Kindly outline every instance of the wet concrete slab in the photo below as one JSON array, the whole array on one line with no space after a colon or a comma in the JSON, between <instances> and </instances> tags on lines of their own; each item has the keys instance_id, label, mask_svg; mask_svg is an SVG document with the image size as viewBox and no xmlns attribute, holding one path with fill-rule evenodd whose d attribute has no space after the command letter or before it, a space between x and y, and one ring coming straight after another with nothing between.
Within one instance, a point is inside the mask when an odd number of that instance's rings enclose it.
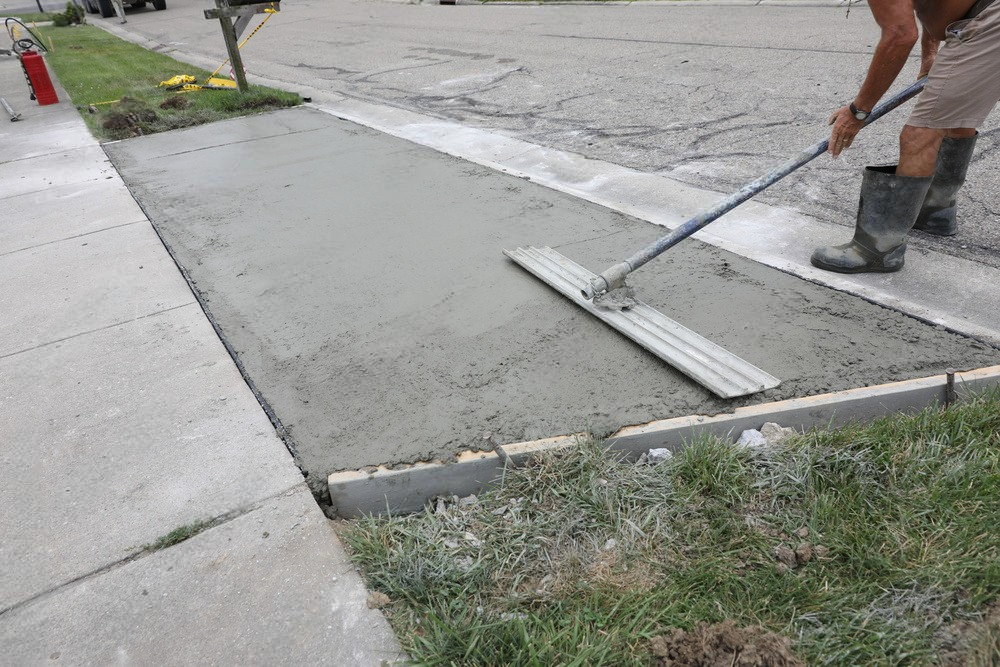
<instances>
[{"instance_id":1,"label":"wet concrete slab","mask_svg":"<svg viewBox=\"0 0 1000 667\"><path fill-rule=\"evenodd\" d=\"M747 405L942 373L946 367L973 368L997 364L1000 352L844 293L838 293L691 239L633 275L632 283L646 303L783 380L779 388L740 400L720 400L568 302L502 256L501 249L528 244L550 246L597 272L658 236L663 229L540 186L303 108L106 145L107 152L165 241L247 371L290 434L314 490L331 471L445 456L476 443L487 429L504 443L588 430L603 434L624 425L697 413L718 413Z\"/></svg>"}]
</instances>

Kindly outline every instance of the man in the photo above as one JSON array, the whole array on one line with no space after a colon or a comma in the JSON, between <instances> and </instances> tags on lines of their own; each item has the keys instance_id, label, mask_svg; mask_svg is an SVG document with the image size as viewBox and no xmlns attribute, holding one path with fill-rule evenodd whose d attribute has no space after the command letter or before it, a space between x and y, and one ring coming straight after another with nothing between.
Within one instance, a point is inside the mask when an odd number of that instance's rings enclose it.
<instances>
[{"instance_id":1,"label":"man","mask_svg":"<svg viewBox=\"0 0 1000 667\"><path fill-rule=\"evenodd\" d=\"M833 114L829 152L835 157L851 145L869 113L897 78L919 36L914 13L922 26L922 59L920 75L929 77L900 136L899 165L865 168L854 237L849 244L817 248L811 259L813 265L826 270L846 273L898 271L904 264L907 233L913 228L945 237L956 233L956 195L964 182L977 137L977 129L1000 99L1000 0L869 0L868 5L882 32L863 85L853 101Z\"/></svg>"}]
</instances>

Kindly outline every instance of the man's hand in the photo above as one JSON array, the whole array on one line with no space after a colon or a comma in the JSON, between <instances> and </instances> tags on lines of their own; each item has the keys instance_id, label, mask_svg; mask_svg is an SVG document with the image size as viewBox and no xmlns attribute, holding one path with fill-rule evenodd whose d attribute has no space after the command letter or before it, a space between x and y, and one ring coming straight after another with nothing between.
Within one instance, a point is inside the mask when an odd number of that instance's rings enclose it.
<instances>
[{"instance_id":1,"label":"man's hand","mask_svg":"<svg viewBox=\"0 0 1000 667\"><path fill-rule=\"evenodd\" d=\"M857 120L851 112L849 106L844 106L835 112L829 119L829 125L833 126L828 148L828 152L835 158L845 149L849 148L858 133L864 125L864 121Z\"/></svg>"}]
</instances>

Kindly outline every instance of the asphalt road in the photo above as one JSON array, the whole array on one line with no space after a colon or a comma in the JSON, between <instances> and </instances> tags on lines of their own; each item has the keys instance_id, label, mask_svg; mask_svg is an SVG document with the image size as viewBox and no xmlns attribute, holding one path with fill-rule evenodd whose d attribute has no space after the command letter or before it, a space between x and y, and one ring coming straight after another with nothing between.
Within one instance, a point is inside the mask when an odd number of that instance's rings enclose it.
<instances>
[{"instance_id":1,"label":"asphalt road","mask_svg":"<svg viewBox=\"0 0 1000 667\"><path fill-rule=\"evenodd\" d=\"M335 0L286 0L278 13L242 49L249 75L301 86L319 102L332 95L371 101L502 133L532 143L659 175L718 192L731 192L824 137L830 111L854 97L878 35L868 7L811 6L777 2L767 5L656 2L621 5L441 5ZM864 139L837 161L823 156L758 197L760 201L807 214L820 221L852 226L863 165L892 163L908 105L867 130ZM934 249L996 267L1000 266L1000 235L992 228L1000 200L1000 162L997 158L998 119L995 113L984 126L962 200L962 234L949 240L915 234L911 246ZM203 19L204 1L172 0L166 12L132 11L123 29L183 58L221 63L226 54L217 22ZM913 58L894 89L908 84L917 74Z\"/></svg>"}]
</instances>

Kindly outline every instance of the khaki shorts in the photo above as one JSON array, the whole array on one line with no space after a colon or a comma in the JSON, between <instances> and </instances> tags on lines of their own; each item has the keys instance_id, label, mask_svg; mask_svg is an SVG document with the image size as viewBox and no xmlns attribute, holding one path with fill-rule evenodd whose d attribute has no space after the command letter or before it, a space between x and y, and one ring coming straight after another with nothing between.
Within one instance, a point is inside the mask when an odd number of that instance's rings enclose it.
<instances>
[{"instance_id":1,"label":"khaki shorts","mask_svg":"<svg viewBox=\"0 0 1000 667\"><path fill-rule=\"evenodd\" d=\"M964 128L979 128L1000 99L1000 0L996 0L975 18L955 22L948 27L946 40L942 45L928 76L928 80L907 122L911 126L939 129Z\"/></svg>"}]
</instances>

